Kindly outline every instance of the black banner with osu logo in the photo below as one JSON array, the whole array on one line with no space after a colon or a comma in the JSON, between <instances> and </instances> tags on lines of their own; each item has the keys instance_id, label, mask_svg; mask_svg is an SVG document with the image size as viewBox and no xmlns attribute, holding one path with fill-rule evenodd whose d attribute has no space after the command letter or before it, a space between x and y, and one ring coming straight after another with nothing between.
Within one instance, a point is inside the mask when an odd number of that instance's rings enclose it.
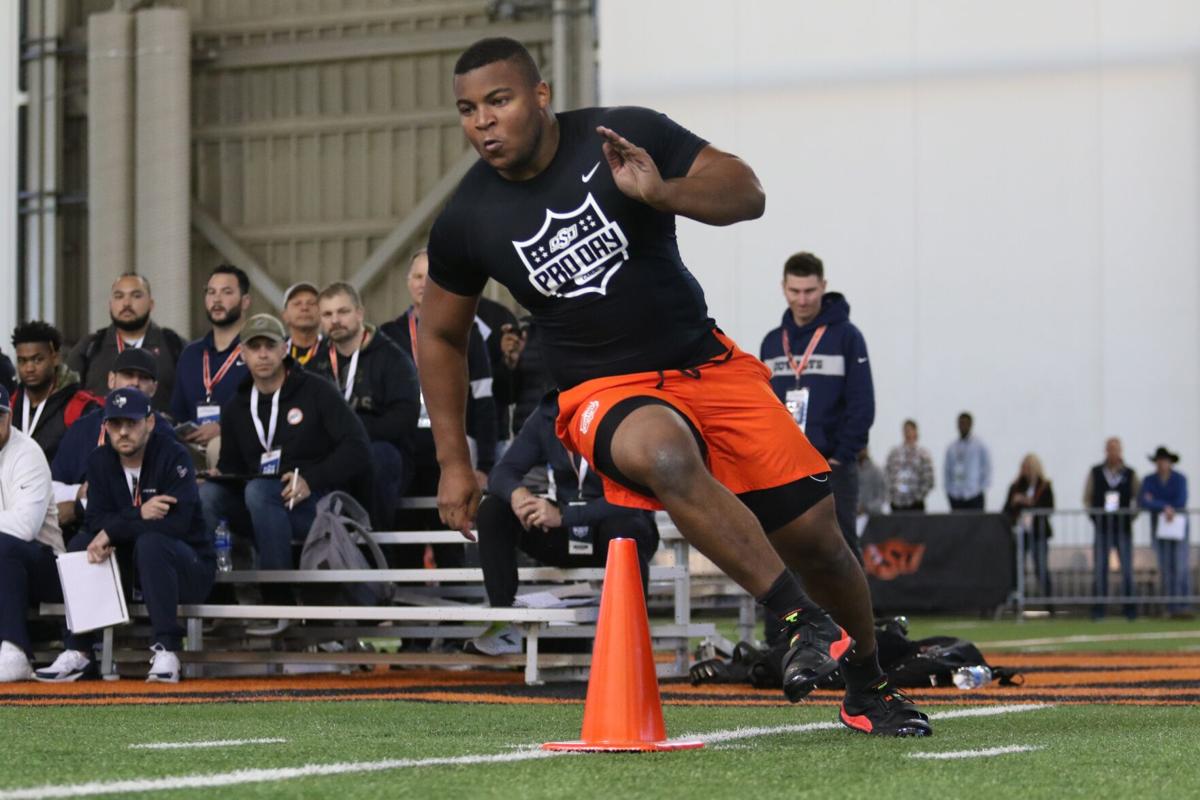
<instances>
[{"instance_id":1,"label":"black banner with osu logo","mask_svg":"<svg viewBox=\"0 0 1200 800\"><path fill-rule=\"evenodd\" d=\"M951 514L896 514L871 517L860 541L874 605L878 611L899 612L989 609L1004 603L1015 584L1014 564L1015 546L1009 521L1001 514L955 513Z\"/></svg>"}]
</instances>

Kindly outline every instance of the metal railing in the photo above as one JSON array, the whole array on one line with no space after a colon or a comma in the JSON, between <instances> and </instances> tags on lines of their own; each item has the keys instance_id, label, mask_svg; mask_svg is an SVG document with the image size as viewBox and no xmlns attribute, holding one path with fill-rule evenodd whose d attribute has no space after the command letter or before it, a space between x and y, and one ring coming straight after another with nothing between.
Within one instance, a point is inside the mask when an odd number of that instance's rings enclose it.
<instances>
[{"instance_id":1,"label":"metal railing","mask_svg":"<svg viewBox=\"0 0 1200 800\"><path fill-rule=\"evenodd\" d=\"M1170 541L1154 536L1155 520L1151 513L1126 509L1109 512L1100 509L1024 511L1015 526L1016 582L1012 600L1018 614L1028 608L1052 608L1066 606L1090 606L1094 616L1116 608L1130 618L1152 607L1172 612L1191 611L1193 605L1200 607L1197 536L1191 534L1200 522L1200 508L1177 511L1188 519L1188 534L1182 542Z\"/></svg>"}]
</instances>

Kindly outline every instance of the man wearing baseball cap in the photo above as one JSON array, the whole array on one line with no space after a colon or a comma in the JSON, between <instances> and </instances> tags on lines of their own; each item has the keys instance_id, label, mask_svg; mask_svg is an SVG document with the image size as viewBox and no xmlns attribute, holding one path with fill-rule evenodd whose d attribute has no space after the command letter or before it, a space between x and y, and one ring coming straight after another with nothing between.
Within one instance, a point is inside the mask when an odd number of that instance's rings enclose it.
<instances>
[{"instance_id":1,"label":"man wearing baseball cap","mask_svg":"<svg viewBox=\"0 0 1200 800\"><path fill-rule=\"evenodd\" d=\"M82 519L86 501L86 475L88 456L107 439L103 424L103 409L97 408L83 416L67 430L51 463L56 503L58 507L60 525L69 536ZM141 348L127 347L112 361L112 369L106 377L109 391L127 387L135 387L154 401L158 387L158 361L153 354ZM165 435L175 439L175 432L169 420L156 410L153 435Z\"/></svg>"},{"instance_id":2,"label":"man wearing baseball cap","mask_svg":"<svg viewBox=\"0 0 1200 800\"><path fill-rule=\"evenodd\" d=\"M319 291L315 284L305 281L300 281L291 286L285 291L281 318L289 333L287 341L289 353L293 360L303 366L307 366L310 360L319 350L322 339L318 306Z\"/></svg>"},{"instance_id":3,"label":"man wearing baseball cap","mask_svg":"<svg viewBox=\"0 0 1200 800\"><path fill-rule=\"evenodd\" d=\"M103 414L107 443L97 448L87 460L88 505L82 530L67 544L70 551L87 551L90 562L99 563L115 555L123 566L123 575L132 576L140 587L151 621L153 654L147 682L179 682L181 670L178 656L184 632L176 614L180 603L200 603L206 599L215 579L216 566L211 534L205 530L192 461L186 447L169 437L151 435L158 422L152 413L150 398L134 386L110 391ZM74 681L95 670L92 651L96 633L65 635L66 648L49 667L35 671L35 679L46 682Z\"/></svg>"},{"instance_id":4,"label":"man wearing baseball cap","mask_svg":"<svg viewBox=\"0 0 1200 800\"><path fill-rule=\"evenodd\" d=\"M244 354L250 374L223 408L220 425L221 447L217 469L224 475L249 476L244 485L225 481L205 481L200 492L208 530L215 530L221 518L229 521L235 533L254 538L260 570L293 569L292 542L304 541L315 516L317 499L334 489L351 492L366 506L371 492L370 450L364 426L332 382L295 366L288 353L286 329L278 319L265 313L251 317L242 331ZM271 603L287 603L291 597L287 588L268 584L263 591Z\"/></svg>"},{"instance_id":5,"label":"man wearing baseball cap","mask_svg":"<svg viewBox=\"0 0 1200 800\"><path fill-rule=\"evenodd\" d=\"M28 658L32 648L27 627L28 609L32 603L62 601L55 563L55 554L64 550L53 499L49 466L41 448L33 439L12 425L11 399L7 388L0 384L0 485L3 489L0 493L0 682L26 680L32 676Z\"/></svg>"}]
</instances>

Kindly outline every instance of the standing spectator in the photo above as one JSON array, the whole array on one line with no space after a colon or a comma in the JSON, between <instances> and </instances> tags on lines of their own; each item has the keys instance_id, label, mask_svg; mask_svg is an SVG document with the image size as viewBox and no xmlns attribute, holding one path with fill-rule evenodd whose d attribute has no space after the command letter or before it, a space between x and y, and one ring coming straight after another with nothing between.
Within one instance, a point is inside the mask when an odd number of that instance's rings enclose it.
<instances>
[{"instance_id":1,"label":"standing spectator","mask_svg":"<svg viewBox=\"0 0 1200 800\"><path fill-rule=\"evenodd\" d=\"M287 342L290 357L301 366L307 366L309 362L316 354L322 341L320 318L318 306L319 289L311 282L301 281L291 286L285 291L283 308L281 318L290 333Z\"/></svg>"},{"instance_id":2,"label":"standing spectator","mask_svg":"<svg viewBox=\"0 0 1200 800\"><path fill-rule=\"evenodd\" d=\"M1123 462L1122 445L1119 438L1111 437L1105 443L1105 461L1093 467L1089 472L1083 496L1084 505L1090 510L1095 531L1094 542L1094 593L1098 602L1093 606L1092 619L1101 619L1105 613L1104 599L1108 595L1109 553L1116 548L1120 564L1122 597L1132 598L1134 593L1133 574L1132 521L1136 513L1135 502L1139 492L1139 481L1134 471ZM1136 618L1136 606L1128 600L1123 606L1124 615L1131 621Z\"/></svg>"},{"instance_id":3,"label":"standing spectator","mask_svg":"<svg viewBox=\"0 0 1200 800\"><path fill-rule=\"evenodd\" d=\"M215 268L210 275L205 292L205 312L212 328L205 336L189 344L182 353L176 371L176 382L172 397L172 415L176 423L193 422L198 427L181 435L185 442L205 452L209 468L215 464L220 448L219 436L221 408L233 395L247 373L246 363L242 356L240 333L245 321L243 317L250 309L249 279L244 271L235 266L223 264Z\"/></svg>"},{"instance_id":4,"label":"standing spectator","mask_svg":"<svg viewBox=\"0 0 1200 800\"><path fill-rule=\"evenodd\" d=\"M228 520L234 531L254 539L260 570L293 570L292 544L304 541L313 522L318 499L332 490L345 490L366 502L370 492L371 469L370 450L363 425L332 383L295 365L287 355L286 332L281 321L264 313L250 318L243 331L245 352L250 374L222 409L219 473L228 476L259 476L240 482L207 479L199 491L207 529L215 530L221 519ZM264 597L279 605L292 601L291 591L274 583L264 588ZM286 622L255 629L259 635L272 635L286 628Z\"/></svg>"},{"instance_id":5,"label":"standing spectator","mask_svg":"<svg viewBox=\"0 0 1200 800\"><path fill-rule=\"evenodd\" d=\"M67 364L78 372L85 389L101 397L110 390L108 379L117 356L127 348L140 348L151 354L156 362L159 381L152 401L156 410L170 411L176 365L184 347L182 338L171 329L160 327L150 319L154 304L148 277L126 272L112 284L109 303L111 324L80 341L67 357Z\"/></svg>"},{"instance_id":6,"label":"standing spectator","mask_svg":"<svg viewBox=\"0 0 1200 800\"><path fill-rule=\"evenodd\" d=\"M985 510L985 494L991 483L991 469L990 458L987 448L982 441L972 435L973 419L970 413L964 412L959 415L957 422L959 438L947 448L944 470L944 481L951 510Z\"/></svg>"},{"instance_id":7,"label":"standing spectator","mask_svg":"<svg viewBox=\"0 0 1200 800\"><path fill-rule=\"evenodd\" d=\"M16 371L14 365L7 355L0 351L0 385L10 393L10 397L15 390L17 385L16 380Z\"/></svg>"},{"instance_id":8,"label":"standing spectator","mask_svg":"<svg viewBox=\"0 0 1200 800\"><path fill-rule=\"evenodd\" d=\"M918 445L918 424L909 418L902 425L903 442L889 452L886 462L886 473L888 500L893 512L925 512L925 498L935 485L935 473L931 456L928 450Z\"/></svg>"},{"instance_id":9,"label":"standing spectator","mask_svg":"<svg viewBox=\"0 0 1200 800\"><path fill-rule=\"evenodd\" d=\"M497 433L492 378L486 345L477 325L472 325L469 336L468 351L469 393L467 405L466 430L474 451L476 476L481 488L486 486L487 476L493 466ZM413 305L397 319L381 326L381 330L399 345L419 367L421 358L414 345L428 272L428 254L421 248L411 259L407 282ZM440 475L427 411L422 394L416 452L416 472L410 492L422 496L436 495Z\"/></svg>"},{"instance_id":10,"label":"standing spectator","mask_svg":"<svg viewBox=\"0 0 1200 800\"><path fill-rule=\"evenodd\" d=\"M357 290L348 283L335 282L320 293L318 302L326 343L308 365L309 370L328 378L336 385L364 425L369 439L374 470L371 517L377 530L392 525L396 504L411 480L414 448L420 404L420 393L416 370L411 358L390 338L365 321L365 310Z\"/></svg>"},{"instance_id":11,"label":"standing spectator","mask_svg":"<svg viewBox=\"0 0 1200 800\"><path fill-rule=\"evenodd\" d=\"M868 449L864 447L858 455L859 492L857 513L861 521L859 532L861 537L861 528L865 523L865 517L883 515L883 507L887 499L886 479L882 469L872 461Z\"/></svg>"},{"instance_id":12,"label":"standing spectator","mask_svg":"<svg viewBox=\"0 0 1200 800\"><path fill-rule=\"evenodd\" d=\"M1009 486L1004 511L1024 542L1024 552L1032 558L1037 581L1043 597L1050 597L1052 588L1048 560L1048 544L1052 534L1052 528L1048 514L1031 512L1053 510L1055 506L1052 484L1045 478L1042 462L1032 453L1023 458L1017 479Z\"/></svg>"},{"instance_id":13,"label":"standing spectator","mask_svg":"<svg viewBox=\"0 0 1200 800\"><path fill-rule=\"evenodd\" d=\"M1186 512L1188 497L1186 477L1174 468L1180 457L1161 445L1150 458L1157 468L1143 479L1138 504L1151 513L1151 529L1159 567L1161 594L1171 596L1187 596L1190 590L1189 539L1188 523ZM1177 617L1188 617L1188 607L1182 603L1168 603L1166 612ZM1182 526L1181 538L1160 535L1169 527Z\"/></svg>"},{"instance_id":14,"label":"standing spectator","mask_svg":"<svg viewBox=\"0 0 1200 800\"><path fill-rule=\"evenodd\" d=\"M16 427L33 438L42 449L48 461L52 461L67 430L85 413L100 404L99 399L82 388L78 374L61 362L62 337L58 330L45 322L31 321L17 326L11 337L16 352L20 386L12 397Z\"/></svg>"},{"instance_id":15,"label":"standing spectator","mask_svg":"<svg viewBox=\"0 0 1200 800\"><path fill-rule=\"evenodd\" d=\"M108 443L96 449L88 459L89 502L84 527L68 544L69 551L86 551L92 564L117 556L125 575L136 575L151 619L153 656L146 682L179 682L181 673L179 657L184 631L178 620L179 603L202 603L214 584L216 561L211 535L205 531L199 505L195 472L186 447L169 437L151 435L157 423L148 397L133 386L112 391L106 398L104 414ZM94 670L92 654L96 633L67 634L64 650L49 667L35 671L35 679L46 682L71 682Z\"/></svg>"},{"instance_id":16,"label":"standing spectator","mask_svg":"<svg viewBox=\"0 0 1200 800\"><path fill-rule=\"evenodd\" d=\"M29 660L32 650L27 624L28 609L33 603L62 600L55 562L55 554L63 552L64 548L54 503L49 466L41 449L33 440L12 425L12 411L8 389L0 384L0 682L27 680L32 677Z\"/></svg>"},{"instance_id":17,"label":"standing spectator","mask_svg":"<svg viewBox=\"0 0 1200 800\"><path fill-rule=\"evenodd\" d=\"M558 410L556 392L547 396L493 470L489 494L481 503L477 517L480 560L490 607L512 607L518 586L517 553L518 548L538 562L564 568L604 566L610 540L619 536L636 540L644 591L647 585L649 565L660 540L651 512L611 505L604 497L601 478L582 457L566 450L554 431ZM464 649L490 656L521 652L521 633L510 623L496 623L482 635L467 642ZM548 464L554 476L554 498L538 497L521 483L532 468Z\"/></svg>"},{"instance_id":18,"label":"standing spectator","mask_svg":"<svg viewBox=\"0 0 1200 800\"><path fill-rule=\"evenodd\" d=\"M828 292L822 260L810 253L802 252L789 257L783 266L782 291L788 307L779 326L766 334L760 348L760 357L772 370L771 386L778 397L787 406L797 424L820 453L828 460L838 523L852 551L861 563L855 523L858 491L857 453L866 447L875 412L874 389L865 340L858 328L849 321L850 307L843 294Z\"/></svg>"}]
</instances>

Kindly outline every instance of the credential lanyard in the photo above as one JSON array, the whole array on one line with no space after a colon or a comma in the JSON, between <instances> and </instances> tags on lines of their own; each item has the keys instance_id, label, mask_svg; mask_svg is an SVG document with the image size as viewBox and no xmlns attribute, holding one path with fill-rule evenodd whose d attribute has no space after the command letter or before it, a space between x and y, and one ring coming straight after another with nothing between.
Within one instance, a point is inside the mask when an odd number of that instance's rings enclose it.
<instances>
[{"instance_id":1,"label":"credential lanyard","mask_svg":"<svg viewBox=\"0 0 1200 800\"><path fill-rule=\"evenodd\" d=\"M257 436L265 452L271 452L276 430L281 392L282 386L273 394L271 404L271 411L266 433L264 435L264 427L258 413L259 393L256 386L251 389L250 407L252 420L255 427Z\"/></svg>"},{"instance_id":2,"label":"credential lanyard","mask_svg":"<svg viewBox=\"0 0 1200 800\"><path fill-rule=\"evenodd\" d=\"M22 393L23 406L22 429L25 434L32 436L33 433L47 404L49 395L38 405L33 413L31 423L30 416L31 406L27 391Z\"/></svg>"},{"instance_id":3,"label":"credential lanyard","mask_svg":"<svg viewBox=\"0 0 1200 800\"><path fill-rule=\"evenodd\" d=\"M782 341L783 349L789 365L796 375L797 385L810 360L819 342L827 329L827 325L822 325L815 330L802 356L801 362L797 365L793 358L786 324L782 329Z\"/></svg>"},{"instance_id":4,"label":"credential lanyard","mask_svg":"<svg viewBox=\"0 0 1200 800\"><path fill-rule=\"evenodd\" d=\"M577 476L578 485L578 491L577 498L583 499L583 486L589 469L589 465L585 457L580 456L580 462L577 468L575 464L574 457L568 453L570 463Z\"/></svg>"},{"instance_id":5,"label":"credential lanyard","mask_svg":"<svg viewBox=\"0 0 1200 800\"><path fill-rule=\"evenodd\" d=\"M419 367L419 361L417 343L417 324L414 310L410 309L408 313L408 323L413 361L415 366Z\"/></svg>"},{"instance_id":6,"label":"credential lanyard","mask_svg":"<svg viewBox=\"0 0 1200 800\"><path fill-rule=\"evenodd\" d=\"M360 344L351 358L345 386L343 393L344 398L348 403L351 397L361 351L368 338L368 332L364 331ZM335 345L330 347L330 358L331 366L335 380L340 383L338 361L338 353Z\"/></svg>"},{"instance_id":7,"label":"credential lanyard","mask_svg":"<svg viewBox=\"0 0 1200 800\"><path fill-rule=\"evenodd\" d=\"M203 381L205 389L207 403L211 403L213 390L227 374L232 367L237 358L241 355L242 345L239 343L225 360L215 376L211 376L209 351L206 347L203 352Z\"/></svg>"}]
</instances>

